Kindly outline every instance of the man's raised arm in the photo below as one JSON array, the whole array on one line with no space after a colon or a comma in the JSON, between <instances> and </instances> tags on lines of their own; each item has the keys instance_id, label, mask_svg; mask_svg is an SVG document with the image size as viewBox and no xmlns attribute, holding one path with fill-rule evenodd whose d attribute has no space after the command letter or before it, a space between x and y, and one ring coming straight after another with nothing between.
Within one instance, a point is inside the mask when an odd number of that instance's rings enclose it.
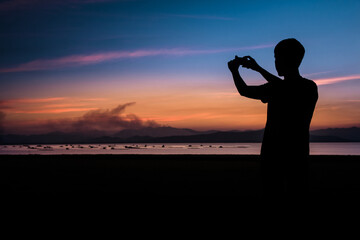
<instances>
[{"instance_id":1,"label":"man's raised arm","mask_svg":"<svg viewBox=\"0 0 360 240\"><path fill-rule=\"evenodd\" d=\"M228 62L228 67L232 74L235 85L240 95L250 98L257 99L262 99L265 95L264 87L260 86L248 86L244 81L240 75L238 69L241 64L243 64L241 59L236 56L235 59L232 60Z\"/></svg>"},{"instance_id":2,"label":"man's raised arm","mask_svg":"<svg viewBox=\"0 0 360 240\"><path fill-rule=\"evenodd\" d=\"M264 78L264 79L270 83L273 82L277 81L281 81L282 79L270 73L266 70L261 67L253 58L249 56L246 56L242 58L246 59L241 65L246 68L251 69L255 71L260 73ZM235 59L238 58L236 55Z\"/></svg>"}]
</instances>

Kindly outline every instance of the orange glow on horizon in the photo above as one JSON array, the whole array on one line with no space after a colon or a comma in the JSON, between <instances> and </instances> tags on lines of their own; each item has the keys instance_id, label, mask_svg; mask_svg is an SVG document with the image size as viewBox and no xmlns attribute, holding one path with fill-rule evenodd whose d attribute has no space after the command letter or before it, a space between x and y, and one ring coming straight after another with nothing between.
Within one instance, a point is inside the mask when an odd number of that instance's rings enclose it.
<instances>
[{"instance_id":1,"label":"orange glow on horizon","mask_svg":"<svg viewBox=\"0 0 360 240\"><path fill-rule=\"evenodd\" d=\"M70 85L59 83L59 87L53 92L48 91L47 94L60 97L31 98L2 100L0 104L1 111L5 113L4 126L6 131L17 131L19 126L28 127L31 132L31 124L43 124L48 120L65 119L74 119L82 117L88 111L99 109L112 109L118 105L136 101L136 104L128 107L122 115L125 120L134 115L142 121L155 121L158 125L199 130L209 130L213 129L222 130L252 130L264 128L266 121L266 105L257 100L247 99L239 95L229 76L224 82L207 82L202 79L196 79L184 81L168 79L165 85L163 79L146 79L139 82L129 80L126 86L121 81L115 80L102 83L94 82L83 84L78 83ZM311 126L313 128L320 128L354 126L360 126L360 101L356 93L349 93L346 99L336 99L336 89L325 89L320 86L337 83L343 81L356 80L357 75L336 78L318 79L319 91L320 98L316 108ZM35 97L41 93L41 87L34 93Z\"/></svg>"}]
</instances>

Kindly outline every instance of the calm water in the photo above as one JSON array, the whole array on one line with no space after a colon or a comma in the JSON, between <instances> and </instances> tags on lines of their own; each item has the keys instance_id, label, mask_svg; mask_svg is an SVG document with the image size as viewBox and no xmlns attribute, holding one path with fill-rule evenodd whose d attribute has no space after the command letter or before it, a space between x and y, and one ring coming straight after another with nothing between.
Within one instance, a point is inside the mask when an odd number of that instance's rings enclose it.
<instances>
[{"instance_id":1,"label":"calm water","mask_svg":"<svg viewBox=\"0 0 360 240\"><path fill-rule=\"evenodd\" d=\"M52 145L0 145L0 155L15 155L19 154L23 155L32 154L42 154L46 155L55 154L259 154L260 152L261 143L235 143L197 144L183 144L169 144L89 144L60 145L56 144ZM360 155L360 143L311 143L310 147L312 155Z\"/></svg>"}]
</instances>

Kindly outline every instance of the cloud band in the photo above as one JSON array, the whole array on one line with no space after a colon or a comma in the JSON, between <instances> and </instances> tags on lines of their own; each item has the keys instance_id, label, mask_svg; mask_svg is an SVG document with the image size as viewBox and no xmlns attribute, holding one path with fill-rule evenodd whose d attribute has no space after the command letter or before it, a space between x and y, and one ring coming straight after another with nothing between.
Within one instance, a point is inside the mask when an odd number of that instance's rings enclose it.
<instances>
[{"instance_id":1,"label":"cloud band","mask_svg":"<svg viewBox=\"0 0 360 240\"><path fill-rule=\"evenodd\" d=\"M170 49L141 50L129 51L118 51L98 53L83 55L72 55L54 59L42 59L36 60L21 64L17 66L10 68L6 68L0 69L0 72L4 73L11 72L37 71L42 70L49 70L68 67L90 65L114 60L135 58L157 56L180 56L189 55L212 54L235 51L259 49L273 47L273 43L268 45L261 45L238 48L209 49L205 50L187 49L176 48Z\"/></svg>"}]
</instances>

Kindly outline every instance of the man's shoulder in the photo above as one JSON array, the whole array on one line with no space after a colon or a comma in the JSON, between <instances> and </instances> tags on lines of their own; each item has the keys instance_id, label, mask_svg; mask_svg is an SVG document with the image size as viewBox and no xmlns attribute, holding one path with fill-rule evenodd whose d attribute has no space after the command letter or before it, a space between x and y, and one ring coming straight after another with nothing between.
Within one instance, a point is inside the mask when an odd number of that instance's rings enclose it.
<instances>
[{"instance_id":1,"label":"man's shoulder","mask_svg":"<svg viewBox=\"0 0 360 240\"><path fill-rule=\"evenodd\" d=\"M301 78L301 81L300 79L288 80L282 80L265 83L266 84L260 85L260 86L265 89L278 89L291 88L295 87L300 90L301 89L307 91L312 91L317 92L317 90L318 88L316 83L312 80L304 78Z\"/></svg>"},{"instance_id":2,"label":"man's shoulder","mask_svg":"<svg viewBox=\"0 0 360 240\"><path fill-rule=\"evenodd\" d=\"M316 102L318 97L318 89L317 85L314 81L309 79L303 78L304 90L305 91L310 95L307 96L311 96L314 97L310 99L314 99L315 103Z\"/></svg>"},{"instance_id":3,"label":"man's shoulder","mask_svg":"<svg viewBox=\"0 0 360 240\"><path fill-rule=\"evenodd\" d=\"M270 82L264 84L261 86L272 87L280 87L285 86L300 85L305 86L311 88L316 88L317 90L317 84L312 80L304 78L301 78L301 80L297 79L291 80L282 80Z\"/></svg>"},{"instance_id":4,"label":"man's shoulder","mask_svg":"<svg viewBox=\"0 0 360 240\"><path fill-rule=\"evenodd\" d=\"M317 88L317 84L312 80L305 78L303 78L303 83L310 87L318 89Z\"/></svg>"}]
</instances>

